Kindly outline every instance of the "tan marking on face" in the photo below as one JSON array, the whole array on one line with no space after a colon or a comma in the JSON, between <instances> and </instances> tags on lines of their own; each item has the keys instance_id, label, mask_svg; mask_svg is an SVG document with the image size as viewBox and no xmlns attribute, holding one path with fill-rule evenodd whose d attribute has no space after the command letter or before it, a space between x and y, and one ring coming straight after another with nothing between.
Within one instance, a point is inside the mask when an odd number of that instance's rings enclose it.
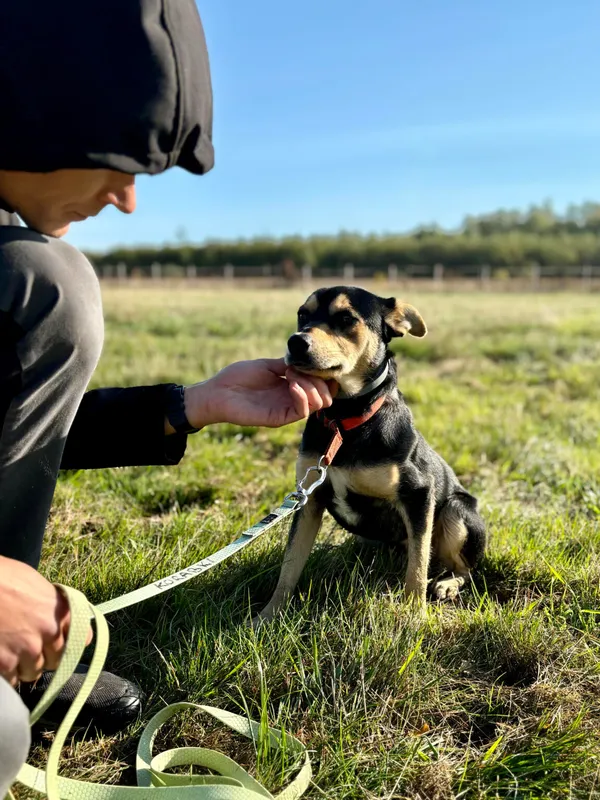
<instances>
[{"instance_id":1,"label":"tan marking on face","mask_svg":"<svg viewBox=\"0 0 600 800\"><path fill-rule=\"evenodd\" d=\"M318 375L321 371L329 372L330 367L342 365L340 369L333 372L343 372L350 368L355 359L355 347L350 341L332 332L326 322L310 328L309 334L312 340L312 347L314 355L321 365L310 370L311 374Z\"/></svg>"},{"instance_id":2,"label":"tan marking on face","mask_svg":"<svg viewBox=\"0 0 600 800\"><path fill-rule=\"evenodd\" d=\"M332 315L342 310L349 309L353 308L349 298L346 294L342 293L337 296L334 299L330 304L328 311L329 314Z\"/></svg>"},{"instance_id":3,"label":"tan marking on face","mask_svg":"<svg viewBox=\"0 0 600 800\"><path fill-rule=\"evenodd\" d=\"M342 390L349 394L353 394L361 390L364 385L368 373L377 361L377 356L380 345L380 338L361 320L358 324L356 344L352 343L352 352L353 358L348 358L347 369L339 382Z\"/></svg>"},{"instance_id":4,"label":"tan marking on face","mask_svg":"<svg viewBox=\"0 0 600 800\"><path fill-rule=\"evenodd\" d=\"M316 366L309 369L302 370L312 375L328 379L333 378L339 382L341 389L349 394L357 393L364 385L366 376L377 362L377 357L381 339L365 323L352 306L349 298L345 293L341 293L331 303L328 309L330 316L343 309L352 309L358 318L352 330L352 338L333 331L326 322L310 327L310 335L312 339L312 350ZM309 301L316 296L312 295L305 305L308 309Z\"/></svg>"},{"instance_id":5,"label":"tan marking on face","mask_svg":"<svg viewBox=\"0 0 600 800\"><path fill-rule=\"evenodd\" d=\"M318 299L315 293L312 293L308 298L304 304L305 307L309 313L313 313L317 310L318 306Z\"/></svg>"},{"instance_id":6,"label":"tan marking on face","mask_svg":"<svg viewBox=\"0 0 600 800\"><path fill-rule=\"evenodd\" d=\"M333 332L326 322L310 328L310 334L313 344L313 352L321 366L317 365L309 370L303 370L312 375L325 378L335 378L339 383L342 390L350 394L356 393L363 387L367 373L375 365L380 344L379 338L360 318L355 326L353 339L349 339L342 335ZM330 368L337 365L337 369Z\"/></svg>"}]
</instances>

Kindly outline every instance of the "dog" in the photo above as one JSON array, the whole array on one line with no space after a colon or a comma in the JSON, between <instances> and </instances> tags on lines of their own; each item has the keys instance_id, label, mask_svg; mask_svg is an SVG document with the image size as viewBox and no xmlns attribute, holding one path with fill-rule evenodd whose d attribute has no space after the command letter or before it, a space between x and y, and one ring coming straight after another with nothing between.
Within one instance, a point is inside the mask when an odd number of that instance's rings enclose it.
<instances>
[{"instance_id":1,"label":"dog","mask_svg":"<svg viewBox=\"0 0 600 800\"><path fill-rule=\"evenodd\" d=\"M452 469L428 444L414 426L412 414L397 386L397 369L394 355L387 347L392 338L408 335L423 337L428 332L424 320L415 307L394 298L382 298L360 288L341 286L320 289L310 295L298 311L298 330L288 339L286 363L302 373L337 382L340 389L329 408L311 415L304 430L296 468L297 480L301 481L310 466L329 465L323 481L294 516L279 579L272 598L254 621L269 620L294 590L314 544L325 510L346 530L362 538L407 547L406 594L423 611L429 587L434 600L455 600L484 554L487 543L486 529L475 498L462 486ZM439 570L429 582L430 567ZM316 481L316 469L309 476Z\"/></svg>"}]
</instances>

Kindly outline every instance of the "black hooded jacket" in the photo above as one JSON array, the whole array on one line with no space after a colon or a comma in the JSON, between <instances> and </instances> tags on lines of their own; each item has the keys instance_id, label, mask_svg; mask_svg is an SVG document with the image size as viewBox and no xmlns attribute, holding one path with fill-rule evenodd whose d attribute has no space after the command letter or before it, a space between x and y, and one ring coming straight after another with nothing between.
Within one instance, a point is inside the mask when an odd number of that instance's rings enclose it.
<instances>
[{"instance_id":1,"label":"black hooded jacket","mask_svg":"<svg viewBox=\"0 0 600 800\"><path fill-rule=\"evenodd\" d=\"M213 167L212 128L212 95L207 52L201 23L194 0L8 0L0 3L0 74L2 101L0 108L0 169L47 172L55 169L101 167L132 173L158 173L176 165L196 174L203 174Z\"/></svg>"},{"instance_id":2,"label":"black hooded jacket","mask_svg":"<svg viewBox=\"0 0 600 800\"><path fill-rule=\"evenodd\" d=\"M212 168L214 160L212 141L212 89L204 35L195 0L0 0L0 170L44 172L68 168L109 168L133 174L155 174L177 165L199 176ZM177 463L185 452L185 435L164 436L165 385L94 390L85 394L65 447L62 468L72 468ZM0 225L18 225L18 221L0 198ZM4 337L0 312L0 348ZM0 227L0 262L2 239Z\"/></svg>"}]
</instances>

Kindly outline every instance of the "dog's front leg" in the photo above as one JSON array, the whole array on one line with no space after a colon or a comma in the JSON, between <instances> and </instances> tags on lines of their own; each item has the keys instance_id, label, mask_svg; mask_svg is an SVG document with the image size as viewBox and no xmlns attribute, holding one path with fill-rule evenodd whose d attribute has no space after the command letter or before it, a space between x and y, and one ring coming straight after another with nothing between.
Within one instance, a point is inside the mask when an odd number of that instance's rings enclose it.
<instances>
[{"instance_id":1,"label":"dog's front leg","mask_svg":"<svg viewBox=\"0 0 600 800\"><path fill-rule=\"evenodd\" d=\"M410 474L402 477L399 495L400 505L399 509L407 531L408 539L408 562L406 574L405 591L407 598L414 600L421 606L425 607L429 564L430 560L435 501L435 495L432 481L428 483L416 482L415 476Z\"/></svg>"},{"instance_id":2,"label":"dog's front leg","mask_svg":"<svg viewBox=\"0 0 600 800\"><path fill-rule=\"evenodd\" d=\"M306 504L295 514L289 535L288 542L277 586L271 599L267 605L253 620L253 624L271 619L276 612L294 590L310 554L323 517L324 507L316 500L315 495L311 495Z\"/></svg>"}]
</instances>

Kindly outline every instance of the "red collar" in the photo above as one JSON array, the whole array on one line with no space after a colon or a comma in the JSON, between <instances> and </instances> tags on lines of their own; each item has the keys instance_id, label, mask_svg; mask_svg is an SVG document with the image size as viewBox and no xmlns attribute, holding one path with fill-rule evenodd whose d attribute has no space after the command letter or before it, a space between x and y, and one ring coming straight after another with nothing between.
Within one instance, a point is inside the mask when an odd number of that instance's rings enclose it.
<instances>
[{"instance_id":1,"label":"red collar","mask_svg":"<svg viewBox=\"0 0 600 800\"><path fill-rule=\"evenodd\" d=\"M320 462L325 466L329 466L343 443L343 438L340 428L345 431L349 431L362 425L376 414L386 400L386 395L382 395L368 408L366 412L359 416L336 419L331 420L326 418L322 411L317 412L317 416L329 430L333 432L332 438Z\"/></svg>"}]
</instances>

